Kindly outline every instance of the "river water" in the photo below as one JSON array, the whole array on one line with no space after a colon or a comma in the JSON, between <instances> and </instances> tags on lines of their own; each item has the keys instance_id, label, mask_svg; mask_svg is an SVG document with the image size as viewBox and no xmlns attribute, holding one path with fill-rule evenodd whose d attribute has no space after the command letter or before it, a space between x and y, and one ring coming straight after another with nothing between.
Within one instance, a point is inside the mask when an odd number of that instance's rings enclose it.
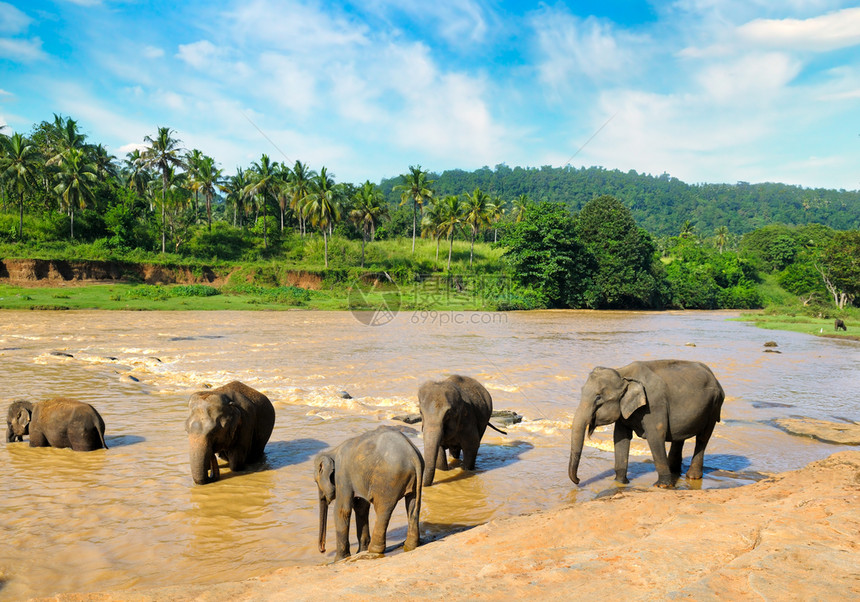
<instances>
[{"instance_id":1,"label":"river water","mask_svg":"<svg viewBox=\"0 0 860 602\"><path fill-rule=\"evenodd\" d=\"M326 556L317 551L317 496L311 465L314 454L378 424L400 424L421 449L419 429L389 420L393 415L417 411L417 389L422 382L456 372L473 376L489 388L496 409L512 409L526 417L504 436L488 429L479 452L476 473L437 472L437 483L423 492L422 535L425 541L494 519L586 501L614 489L611 431L597 432L584 453L578 488L566 477L571 420L589 370L598 365L617 367L638 359L678 358L703 361L711 367L727 393L722 416L706 453L704 489L749 484L767 473L798 468L843 448L789 435L770 424L781 416L860 420L857 390L860 344L753 328L726 312L625 312L399 313L387 324L371 326L347 312L4 312L0 313L1 411L14 399L40 400L63 395L93 404L105 418L108 449L83 454L64 449L30 449L26 442L0 445L0 582L0 599L12 599L63 592L211 583L249 578L288 565L330 562L335 547L332 519ZM241 475L222 468L222 481L204 486L192 485L184 424L189 394L207 385L218 386L236 378L270 396L278 415L264 463ZM644 441L635 439L630 464L631 487L649 487L657 479ZM400 545L405 537L405 509L396 510L389 533L389 547ZM764 341L777 341L779 353L764 353ZM687 444L685 466L693 449Z\"/></svg>"}]
</instances>

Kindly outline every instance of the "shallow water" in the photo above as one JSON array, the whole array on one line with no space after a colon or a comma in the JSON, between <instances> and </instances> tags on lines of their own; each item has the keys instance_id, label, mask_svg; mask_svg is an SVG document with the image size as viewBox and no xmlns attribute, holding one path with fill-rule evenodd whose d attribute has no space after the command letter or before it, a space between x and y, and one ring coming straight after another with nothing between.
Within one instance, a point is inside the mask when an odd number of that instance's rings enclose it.
<instances>
[{"instance_id":1,"label":"shallow water","mask_svg":"<svg viewBox=\"0 0 860 602\"><path fill-rule=\"evenodd\" d=\"M637 359L677 358L703 361L711 367L727 393L722 419L706 452L703 488L730 487L754 482L763 473L794 469L844 448L786 434L770 425L774 418L786 416L860 420L860 398L855 394L860 344L759 329L732 320L729 312L630 312L400 313L388 325L368 326L347 312L18 312L0 311L1 412L11 400L69 396L93 404L105 418L108 449L82 454L63 449L30 449L26 443L0 445L2 504L0 545L0 598L11 599L69 591L90 591L245 579L286 565L324 563L333 557L334 535L330 520L327 555L317 552L317 496L310 460L318 452L379 424L400 424L422 449L417 429L390 421L392 415L417 411L417 390L422 381L457 372L474 376L489 388L496 409L512 409L525 416L523 423L507 427L507 437L488 430L479 453L476 473L437 472L437 484L425 490L422 512L423 539L432 539L493 519L584 501L614 490L611 432L598 432L584 452L578 488L566 478L570 423L584 379L595 365L620 366ZM236 378L266 393L274 403L278 416L263 465L237 475L222 467L222 481L204 486L192 485L184 424L189 393L207 385L218 386ZM650 487L656 477L644 440L634 440L630 469L631 487ZM406 535L403 506L392 519L388 543L394 554ZM762 352L767 340L778 341L780 354ZM339 391L348 391L354 399L341 399Z\"/></svg>"}]
</instances>

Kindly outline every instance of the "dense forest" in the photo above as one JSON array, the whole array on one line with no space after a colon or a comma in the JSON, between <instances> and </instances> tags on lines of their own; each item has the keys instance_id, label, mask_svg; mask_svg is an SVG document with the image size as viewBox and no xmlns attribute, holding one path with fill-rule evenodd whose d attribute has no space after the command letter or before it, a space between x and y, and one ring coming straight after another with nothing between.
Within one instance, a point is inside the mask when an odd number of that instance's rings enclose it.
<instances>
[{"instance_id":1,"label":"dense forest","mask_svg":"<svg viewBox=\"0 0 860 602\"><path fill-rule=\"evenodd\" d=\"M860 297L860 192L807 189L779 184L690 185L664 174L658 177L594 168L485 168L471 172L455 170L436 175L417 166L379 184L337 182L324 165L316 170L298 160L292 166L273 161L266 155L230 175L199 149L184 149L174 130L161 126L123 159L111 155L103 145L89 142L73 118L57 115L34 126L29 135L0 130L0 256L69 255L79 258L214 262L280 262L305 269L338 270L355 278L358 270L382 270L408 285L428 274L502 274L512 286L495 292L497 308L752 308L792 302L819 314L845 310Z\"/></svg>"},{"instance_id":2,"label":"dense forest","mask_svg":"<svg viewBox=\"0 0 860 602\"><path fill-rule=\"evenodd\" d=\"M688 184L666 174L655 176L594 167L577 169L572 167L511 168L505 165L498 165L493 169L486 167L475 171L451 170L429 176L440 195L456 194L478 188L495 198L512 199L525 195L535 201L562 202L575 211L581 210L589 200L602 195L612 195L630 209L637 223L656 236L675 236L687 225L703 235L710 235L724 225L731 233L740 235L773 223L796 225L819 223L838 230L860 229L860 190L853 191L805 188L776 183ZM398 194L393 189L399 182L399 177L381 181L380 188L392 202Z\"/></svg>"}]
</instances>

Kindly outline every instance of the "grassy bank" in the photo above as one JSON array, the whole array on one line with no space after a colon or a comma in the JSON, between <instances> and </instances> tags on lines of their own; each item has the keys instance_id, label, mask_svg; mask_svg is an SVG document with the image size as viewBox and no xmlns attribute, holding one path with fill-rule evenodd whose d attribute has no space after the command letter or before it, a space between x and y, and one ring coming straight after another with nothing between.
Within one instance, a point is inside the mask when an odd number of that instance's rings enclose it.
<instances>
[{"instance_id":1,"label":"grassy bank","mask_svg":"<svg viewBox=\"0 0 860 602\"><path fill-rule=\"evenodd\" d=\"M780 310L772 310L744 314L736 319L738 320L752 322L755 326L763 329L789 331L818 336L822 336L860 341L860 310L854 308L845 310L839 313L849 330L836 332L833 318L803 315L781 307ZM785 313L776 313L780 311Z\"/></svg>"}]
</instances>

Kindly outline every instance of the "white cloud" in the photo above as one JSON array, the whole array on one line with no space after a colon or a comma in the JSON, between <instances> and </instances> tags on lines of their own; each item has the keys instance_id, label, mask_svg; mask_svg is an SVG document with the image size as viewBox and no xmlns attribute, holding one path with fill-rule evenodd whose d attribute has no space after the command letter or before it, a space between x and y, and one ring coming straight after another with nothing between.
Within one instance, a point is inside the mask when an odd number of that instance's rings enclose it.
<instances>
[{"instance_id":1,"label":"white cloud","mask_svg":"<svg viewBox=\"0 0 860 602\"><path fill-rule=\"evenodd\" d=\"M12 93L2 89L0 89L0 96L12 96Z\"/></svg>"},{"instance_id":2,"label":"white cloud","mask_svg":"<svg viewBox=\"0 0 860 602\"><path fill-rule=\"evenodd\" d=\"M223 56L223 52L213 44L207 40L203 40L185 45L180 44L178 47L178 52L176 56L183 61L196 69L201 70L205 69L211 66L213 62Z\"/></svg>"},{"instance_id":3,"label":"white cloud","mask_svg":"<svg viewBox=\"0 0 860 602\"><path fill-rule=\"evenodd\" d=\"M27 39L5 38L0 38L0 58L5 58L26 63L28 63L43 59L47 56L43 51L41 47L42 43L39 38Z\"/></svg>"},{"instance_id":4,"label":"white cloud","mask_svg":"<svg viewBox=\"0 0 860 602\"><path fill-rule=\"evenodd\" d=\"M596 81L610 81L628 76L637 70L636 63L642 58L637 56L635 48L642 45L643 39L626 32L617 30L612 23L592 17L583 19L571 14L565 9L545 8L532 18L531 26L535 30L541 59L538 68L543 81L554 87L563 87L571 85L572 79L583 76Z\"/></svg>"},{"instance_id":5,"label":"white cloud","mask_svg":"<svg viewBox=\"0 0 860 602\"><path fill-rule=\"evenodd\" d=\"M144 57L152 59L164 57L164 50L160 48L148 45L143 48L142 53Z\"/></svg>"},{"instance_id":6,"label":"white cloud","mask_svg":"<svg viewBox=\"0 0 860 602\"><path fill-rule=\"evenodd\" d=\"M391 13L403 13L421 25L431 27L435 35L439 35L452 45L459 46L484 41L491 30L497 29L500 25L495 15L479 2L472 0L436 0L429 2L422 0L371 0L363 3L362 8L375 14L384 20L393 20Z\"/></svg>"},{"instance_id":7,"label":"white cloud","mask_svg":"<svg viewBox=\"0 0 860 602\"><path fill-rule=\"evenodd\" d=\"M774 96L783 91L784 87L796 77L801 68L800 62L780 53L769 53L765 54L751 54L732 61L724 61L705 68L697 76L699 83L706 93L707 97L721 104L739 102L751 105L771 102Z\"/></svg>"},{"instance_id":8,"label":"white cloud","mask_svg":"<svg viewBox=\"0 0 860 602\"><path fill-rule=\"evenodd\" d=\"M758 19L745 24L737 30L742 39L760 45L798 50L828 51L860 44L860 8L850 8L807 19Z\"/></svg>"},{"instance_id":9,"label":"white cloud","mask_svg":"<svg viewBox=\"0 0 860 602\"><path fill-rule=\"evenodd\" d=\"M23 12L14 6L4 2L0 2L0 33L9 34L18 34L26 30L33 20Z\"/></svg>"}]
</instances>

